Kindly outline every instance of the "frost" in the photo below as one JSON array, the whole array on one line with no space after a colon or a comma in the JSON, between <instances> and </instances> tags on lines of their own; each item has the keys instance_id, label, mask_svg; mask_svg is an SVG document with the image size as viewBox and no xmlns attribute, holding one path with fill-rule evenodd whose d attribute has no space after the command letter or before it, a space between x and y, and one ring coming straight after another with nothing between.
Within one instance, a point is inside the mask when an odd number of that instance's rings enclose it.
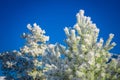
<instances>
[{"instance_id":1,"label":"frost","mask_svg":"<svg viewBox=\"0 0 120 80\"><path fill-rule=\"evenodd\" d=\"M66 36L67 36L65 40L66 46L63 45L58 43L52 44L48 44L47 41L49 41L49 36L45 36L45 30L43 30L35 23L32 25L28 24L27 27L30 32L31 33L23 33L22 37L26 40L26 44L22 47L21 46L20 51L14 50L11 52L5 52L0 54L0 58L2 66L2 70L7 79L12 80L63 80L116 80L120 78L120 56L116 59L112 57L114 55L111 55L110 51L116 44L115 42L111 42L114 36L114 34L110 34L108 39L105 44L103 38L98 39L98 36L100 31L94 23L92 22L90 17L84 16L84 10L80 10L78 14L77 12L76 18L77 16L77 21L73 27L73 28L64 27L66 28L64 29Z\"/></svg>"}]
</instances>

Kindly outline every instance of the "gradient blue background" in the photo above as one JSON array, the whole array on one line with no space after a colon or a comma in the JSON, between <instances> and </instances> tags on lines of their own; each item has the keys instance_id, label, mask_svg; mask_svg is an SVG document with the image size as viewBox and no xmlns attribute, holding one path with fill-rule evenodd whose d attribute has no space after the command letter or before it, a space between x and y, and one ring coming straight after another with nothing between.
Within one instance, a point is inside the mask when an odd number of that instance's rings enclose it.
<instances>
[{"instance_id":1,"label":"gradient blue background","mask_svg":"<svg viewBox=\"0 0 120 80\"><path fill-rule=\"evenodd\" d=\"M118 0L0 0L0 52L6 51L10 51L15 49L19 50L19 48L23 46L25 41L22 39L21 39L20 35L24 32L28 32L26 26L28 23L32 24L35 22L41 26L41 28L46 30L46 35L49 35L50 37L50 43L53 43L58 42L63 44L64 42L62 41L66 38L63 30L65 26L69 27L73 27L73 26L76 22L76 14L80 9L84 9L85 11L85 15L91 17L93 22L97 24L97 26L100 30L100 34L99 37L103 37L105 41L108 37L109 33L113 33L115 34L115 38L112 40L115 41L117 44L117 46L110 52L115 53L120 53L120 9L120 1Z\"/></svg>"}]
</instances>

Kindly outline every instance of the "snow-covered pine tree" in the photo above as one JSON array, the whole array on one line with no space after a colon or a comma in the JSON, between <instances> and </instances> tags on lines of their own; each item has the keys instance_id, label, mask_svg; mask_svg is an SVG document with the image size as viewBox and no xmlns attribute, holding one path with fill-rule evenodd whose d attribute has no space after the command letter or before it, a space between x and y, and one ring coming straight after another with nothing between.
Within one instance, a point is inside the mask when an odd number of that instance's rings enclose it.
<instances>
[{"instance_id":1,"label":"snow-covered pine tree","mask_svg":"<svg viewBox=\"0 0 120 80\"><path fill-rule=\"evenodd\" d=\"M112 58L112 54L110 52L111 49L116 45L114 41L111 44L112 39L114 36L114 34L110 34L108 39L105 43L103 39L103 38L98 39L99 31L99 30L93 22L92 22L90 17L88 17L84 16L84 10L80 10L80 12L76 14L77 18L77 21L75 25L71 28L65 27L64 31L67 37L65 40L66 46L63 45L58 43L54 44L49 44L45 43L49 40L49 37L44 35L45 31L40 28L37 24L33 24L33 28L29 23L27 27L30 32L31 33L23 33L23 37L26 41L26 44L19 50L21 51L5 52L0 54L0 58L2 63L2 68L4 75L8 77L10 79L21 80L115 80L120 79L120 57L116 58L118 59Z\"/></svg>"}]
</instances>

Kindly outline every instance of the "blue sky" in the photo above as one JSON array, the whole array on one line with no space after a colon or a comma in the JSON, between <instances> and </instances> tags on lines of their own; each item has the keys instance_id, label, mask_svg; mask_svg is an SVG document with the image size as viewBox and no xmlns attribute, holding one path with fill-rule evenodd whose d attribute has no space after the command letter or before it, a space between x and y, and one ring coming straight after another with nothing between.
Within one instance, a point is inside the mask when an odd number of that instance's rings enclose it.
<instances>
[{"instance_id":1,"label":"blue sky","mask_svg":"<svg viewBox=\"0 0 120 80\"><path fill-rule=\"evenodd\" d=\"M100 34L99 37L103 37L105 41L108 37L109 33L114 33L115 35L114 39L112 40L114 41L118 44L117 45L111 52L116 53L120 53L120 5L120 1L118 0L75 0L0 0L0 52L6 51L10 51L16 49L18 49L24 45L24 40L19 36L24 32L28 32L26 26L28 23L32 24L35 22L41 26L41 28L46 30L46 35L49 35L50 37L50 43L53 43L58 42L63 44L63 40L66 38L65 35L64 30L63 32L64 27L73 27L73 26L76 22L76 14L80 9L84 9L85 11L85 15L91 17L93 22L97 24L97 26L100 30Z\"/></svg>"}]
</instances>

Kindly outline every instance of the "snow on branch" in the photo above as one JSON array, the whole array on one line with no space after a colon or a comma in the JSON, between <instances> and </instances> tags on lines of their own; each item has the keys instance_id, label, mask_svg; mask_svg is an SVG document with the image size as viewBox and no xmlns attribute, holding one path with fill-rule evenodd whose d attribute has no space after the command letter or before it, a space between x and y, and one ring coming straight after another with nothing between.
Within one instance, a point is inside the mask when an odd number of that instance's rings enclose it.
<instances>
[{"instance_id":1,"label":"snow on branch","mask_svg":"<svg viewBox=\"0 0 120 80\"><path fill-rule=\"evenodd\" d=\"M92 21L91 18L84 15L84 10L80 10L78 14L77 12L76 18L77 16L77 21L73 27L74 28L65 27L64 30L66 35L66 39L65 40L66 46L63 45L58 43L54 44L48 44L45 42L49 41L49 36L45 36L45 30L42 30L35 22L32 27L32 25L28 24L27 27L30 32L31 33L23 33L22 37L26 40L26 44L21 48L20 47L20 51L6 52L0 54L0 59L2 63L2 67L3 73L8 79L23 80L115 80L120 79L120 60L118 55L117 59L112 57L114 56L110 53L110 51L116 44L115 42L111 42L114 36L114 34L110 34L108 39L105 43L103 39L104 38L98 38L100 30L97 27Z\"/></svg>"}]
</instances>

